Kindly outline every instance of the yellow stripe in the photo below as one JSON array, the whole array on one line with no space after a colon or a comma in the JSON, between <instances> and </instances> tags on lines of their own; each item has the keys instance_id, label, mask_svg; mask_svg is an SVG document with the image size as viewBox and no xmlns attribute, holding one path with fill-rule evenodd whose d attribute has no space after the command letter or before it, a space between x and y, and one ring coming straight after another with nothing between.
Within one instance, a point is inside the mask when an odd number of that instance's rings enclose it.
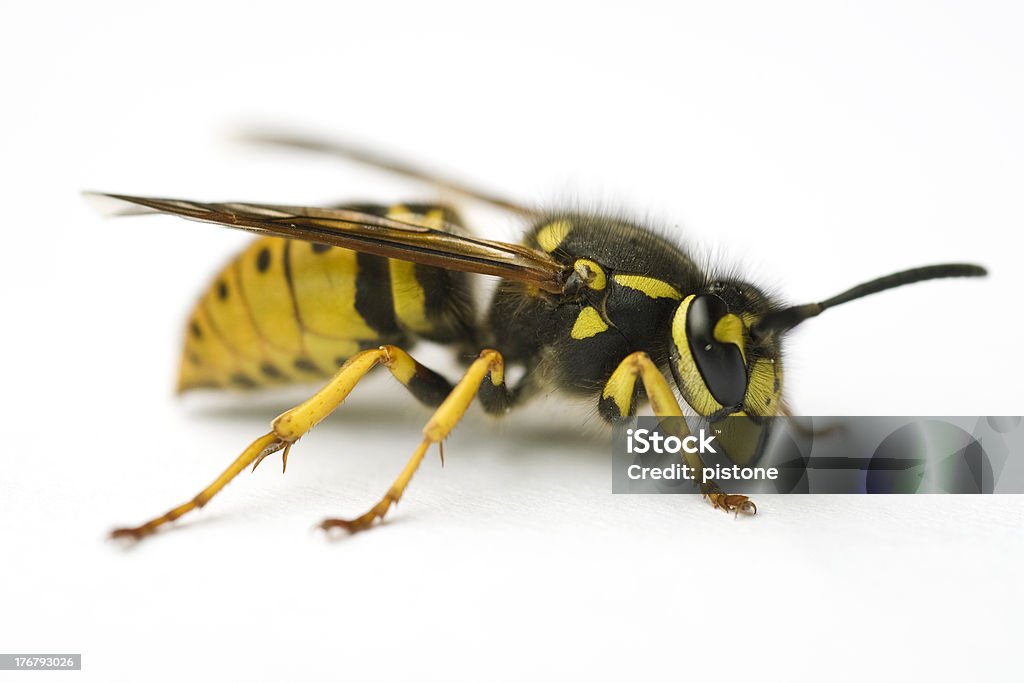
<instances>
[{"instance_id":1,"label":"yellow stripe","mask_svg":"<svg viewBox=\"0 0 1024 683\"><path fill-rule=\"evenodd\" d=\"M571 230L572 226L567 220L557 220L541 228L537 233L536 238L538 243L545 252L553 252L565 239Z\"/></svg>"},{"instance_id":2,"label":"yellow stripe","mask_svg":"<svg viewBox=\"0 0 1024 683\"><path fill-rule=\"evenodd\" d=\"M670 298L676 300L681 300L682 296L679 291L664 281L645 276L635 275L615 275L614 279L616 283L622 286L636 290L651 298Z\"/></svg>"},{"instance_id":3,"label":"yellow stripe","mask_svg":"<svg viewBox=\"0 0 1024 683\"><path fill-rule=\"evenodd\" d=\"M302 334L291 294L284 275L283 256L287 240L276 238L261 238L252 243L240 257L241 261L238 273L239 288L246 301L252 316L252 320L261 338L279 349L295 353L303 352ZM261 272L257 266L264 250L266 250L268 267Z\"/></svg>"},{"instance_id":4,"label":"yellow stripe","mask_svg":"<svg viewBox=\"0 0 1024 683\"><path fill-rule=\"evenodd\" d=\"M689 306L695 297L695 295L690 295L686 299L677 309L674 315L671 330L673 342L679 351L681 356L685 353L689 353L688 339L685 324Z\"/></svg>"},{"instance_id":5,"label":"yellow stripe","mask_svg":"<svg viewBox=\"0 0 1024 683\"><path fill-rule=\"evenodd\" d=\"M333 374L342 362L358 353L360 349L357 341L349 339L340 339L323 336L312 332L305 332L304 341L308 358L323 374Z\"/></svg>"},{"instance_id":6,"label":"yellow stripe","mask_svg":"<svg viewBox=\"0 0 1024 683\"><path fill-rule=\"evenodd\" d=\"M389 266L393 305L396 316L402 325L414 332L429 332L433 327L427 318L425 309L426 295L415 274L416 265L410 262L390 259ZM432 211L425 217L414 214L401 204L390 207L387 214L389 218L439 229L443 223L443 212L438 210Z\"/></svg>"},{"instance_id":7,"label":"yellow stripe","mask_svg":"<svg viewBox=\"0 0 1024 683\"><path fill-rule=\"evenodd\" d=\"M214 329L203 306L197 304L188 327L185 358L196 358L200 362L187 364L188 372L182 371L182 389L192 384L208 383L220 386L229 385L231 375L241 371L237 357Z\"/></svg>"},{"instance_id":8,"label":"yellow stripe","mask_svg":"<svg viewBox=\"0 0 1024 683\"><path fill-rule=\"evenodd\" d=\"M607 330L608 326L595 308L589 306L582 309L577 318L571 331L571 337L578 340L592 337Z\"/></svg>"},{"instance_id":9,"label":"yellow stripe","mask_svg":"<svg viewBox=\"0 0 1024 683\"><path fill-rule=\"evenodd\" d=\"M355 303L358 274L357 256L355 252L340 248L332 248L322 253L315 252L311 245L295 243L290 250L292 279L296 303L305 332L336 339L376 340L377 333L356 310Z\"/></svg>"},{"instance_id":10,"label":"yellow stripe","mask_svg":"<svg viewBox=\"0 0 1024 683\"><path fill-rule=\"evenodd\" d=\"M236 354L250 359L262 357L262 340L252 320L241 292L236 268L232 264L223 269L219 275L208 288L199 305L203 307L212 324L221 335L226 345ZM221 296L222 291L226 296Z\"/></svg>"},{"instance_id":11,"label":"yellow stripe","mask_svg":"<svg viewBox=\"0 0 1024 683\"><path fill-rule=\"evenodd\" d=\"M432 327L426 316L425 307L425 292L415 276L416 264L410 262L391 259L389 265L393 304L395 313L400 323L414 332L422 332L429 331Z\"/></svg>"}]
</instances>

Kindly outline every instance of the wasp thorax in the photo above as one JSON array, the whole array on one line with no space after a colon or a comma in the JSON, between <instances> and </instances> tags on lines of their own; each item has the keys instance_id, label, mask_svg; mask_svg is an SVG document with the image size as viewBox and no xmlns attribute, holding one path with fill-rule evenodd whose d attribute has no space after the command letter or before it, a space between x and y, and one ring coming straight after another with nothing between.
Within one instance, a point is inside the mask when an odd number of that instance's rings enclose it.
<instances>
[{"instance_id":1,"label":"wasp thorax","mask_svg":"<svg viewBox=\"0 0 1024 683\"><path fill-rule=\"evenodd\" d=\"M707 415L738 408L743 404L747 390L747 373L743 322L739 316L730 312L724 300L715 294L690 295L683 300L677 309L673 320L671 366L674 377L686 401L700 414Z\"/></svg>"}]
</instances>

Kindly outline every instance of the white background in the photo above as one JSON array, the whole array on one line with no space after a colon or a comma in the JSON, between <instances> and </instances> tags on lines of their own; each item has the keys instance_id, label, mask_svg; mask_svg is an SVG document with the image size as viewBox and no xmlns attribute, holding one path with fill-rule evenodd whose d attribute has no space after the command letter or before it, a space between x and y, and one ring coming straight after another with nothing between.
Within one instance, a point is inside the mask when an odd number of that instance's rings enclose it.
<instances>
[{"instance_id":1,"label":"white background","mask_svg":"<svg viewBox=\"0 0 1024 683\"><path fill-rule=\"evenodd\" d=\"M983 263L991 278L923 284L845 306L803 326L788 345L787 390L801 414L1020 415L1022 156L1022 14L1016 3L634 3L614 8L544 4L179 3L98 3L5 7L0 36L2 82L4 443L0 467L0 652L83 652L84 670L60 680L535 680L653 676L709 680L1016 679L1024 507L1017 497L793 497L762 500L757 518L733 520L690 497L611 496L607 439L584 408L566 407L555 397L496 426L475 411L449 442L443 471L431 456L389 522L366 534L331 541L311 529L324 515L358 515L383 492L415 444L425 412L377 376L295 450L284 478L276 456L170 531L128 550L103 538L114 524L135 524L193 495L302 391L246 401L171 397L182 324L195 295L247 236L170 218L101 220L79 199L80 189L287 203L435 199L432 189L326 159L225 143L240 124L274 124L385 148L528 202L622 208L666 222L683 239L795 302L824 298L868 277L949 259ZM465 213L484 236L514 240L523 226L507 216L469 206Z\"/></svg>"}]
</instances>

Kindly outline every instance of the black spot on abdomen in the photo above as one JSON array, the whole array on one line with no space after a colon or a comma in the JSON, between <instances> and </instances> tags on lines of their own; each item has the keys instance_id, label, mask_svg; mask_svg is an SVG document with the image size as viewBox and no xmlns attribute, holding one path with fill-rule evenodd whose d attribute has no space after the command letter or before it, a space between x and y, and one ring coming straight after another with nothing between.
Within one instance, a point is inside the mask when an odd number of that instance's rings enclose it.
<instances>
[{"instance_id":1,"label":"black spot on abdomen","mask_svg":"<svg viewBox=\"0 0 1024 683\"><path fill-rule=\"evenodd\" d=\"M263 375L271 379L279 379L283 378L283 374L277 367L270 363L265 363L261 365L261 371Z\"/></svg>"},{"instance_id":2,"label":"black spot on abdomen","mask_svg":"<svg viewBox=\"0 0 1024 683\"><path fill-rule=\"evenodd\" d=\"M257 270L261 273L266 272L268 269L270 264L271 256L269 248L264 247L264 248L260 250L257 256L256 264Z\"/></svg>"},{"instance_id":3,"label":"black spot on abdomen","mask_svg":"<svg viewBox=\"0 0 1024 683\"><path fill-rule=\"evenodd\" d=\"M294 361L294 368L302 372L319 373L320 371L319 367L312 361L306 358L299 358Z\"/></svg>"},{"instance_id":4,"label":"black spot on abdomen","mask_svg":"<svg viewBox=\"0 0 1024 683\"><path fill-rule=\"evenodd\" d=\"M242 373L238 373L231 376L230 380L233 385L243 389L252 389L257 387L258 383L248 376Z\"/></svg>"}]
</instances>

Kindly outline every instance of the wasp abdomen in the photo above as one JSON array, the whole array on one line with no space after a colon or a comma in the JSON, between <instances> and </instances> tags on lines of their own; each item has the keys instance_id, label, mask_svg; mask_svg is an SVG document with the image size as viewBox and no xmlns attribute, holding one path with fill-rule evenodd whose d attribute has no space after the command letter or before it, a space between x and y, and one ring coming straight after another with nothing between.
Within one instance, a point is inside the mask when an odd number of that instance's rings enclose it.
<instances>
[{"instance_id":1,"label":"wasp abdomen","mask_svg":"<svg viewBox=\"0 0 1024 683\"><path fill-rule=\"evenodd\" d=\"M178 380L179 392L199 387L253 389L275 384L294 383L328 376L357 351L385 344L409 344L416 336L442 342L471 339L474 314L468 279L463 274L318 244L267 237L257 239L218 274L195 306L189 320ZM359 206L363 210L440 229L455 224L456 216L446 208L417 206L381 207Z\"/></svg>"}]
</instances>

